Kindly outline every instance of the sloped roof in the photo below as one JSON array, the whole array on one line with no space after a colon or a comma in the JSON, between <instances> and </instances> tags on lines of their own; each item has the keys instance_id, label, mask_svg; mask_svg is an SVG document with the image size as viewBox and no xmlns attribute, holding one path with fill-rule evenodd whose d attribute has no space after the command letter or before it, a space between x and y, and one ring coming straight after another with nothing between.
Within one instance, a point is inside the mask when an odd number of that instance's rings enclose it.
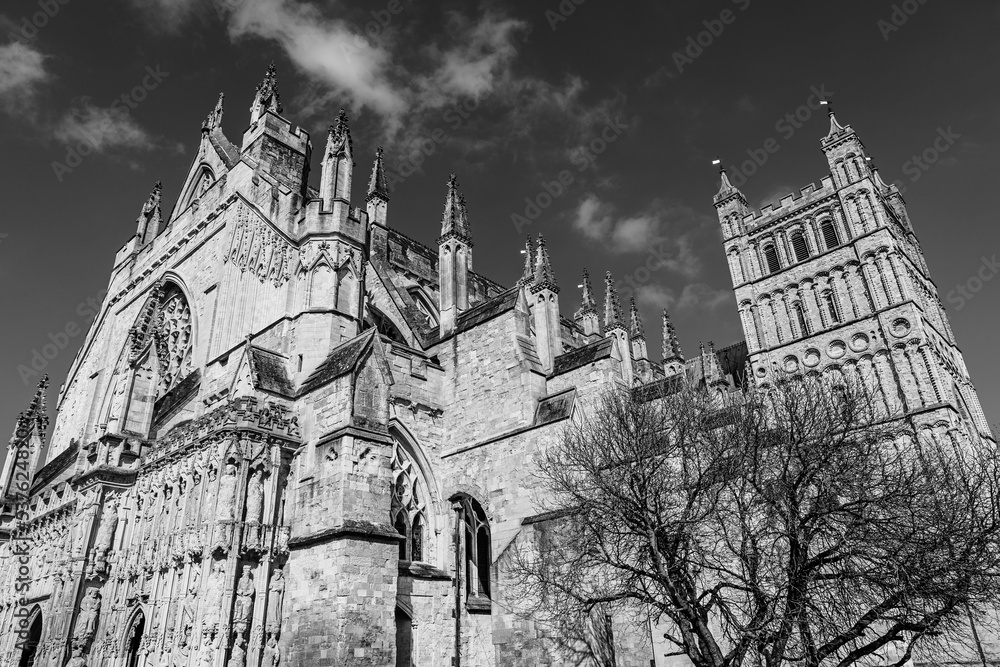
<instances>
[{"instance_id":1,"label":"sloped roof","mask_svg":"<svg viewBox=\"0 0 1000 667\"><path fill-rule=\"evenodd\" d=\"M359 336L333 349L324 361L309 377L298 392L299 396L305 394L329 382L350 372L355 368L371 342L376 332L374 328L368 330Z\"/></svg>"},{"instance_id":2,"label":"sloped roof","mask_svg":"<svg viewBox=\"0 0 1000 667\"><path fill-rule=\"evenodd\" d=\"M239 161L240 157L240 151L224 134L220 128L215 128L209 134L209 139L212 145L216 150L228 169L232 169Z\"/></svg>"},{"instance_id":3,"label":"sloped roof","mask_svg":"<svg viewBox=\"0 0 1000 667\"><path fill-rule=\"evenodd\" d=\"M294 397L295 393L294 385L288 375L284 359L275 353L255 347L250 347L250 362L255 383L257 388L289 398Z\"/></svg>"},{"instance_id":4,"label":"sloped roof","mask_svg":"<svg viewBox=\"0 0 1000 667\"><path fill-rule=\"evenodd\" d=\"M554 364L553 375L558 375L611 356L613 342L612 338L604 338L595 342L571 351L557 357Z\"/></svg>"}]
</instances>

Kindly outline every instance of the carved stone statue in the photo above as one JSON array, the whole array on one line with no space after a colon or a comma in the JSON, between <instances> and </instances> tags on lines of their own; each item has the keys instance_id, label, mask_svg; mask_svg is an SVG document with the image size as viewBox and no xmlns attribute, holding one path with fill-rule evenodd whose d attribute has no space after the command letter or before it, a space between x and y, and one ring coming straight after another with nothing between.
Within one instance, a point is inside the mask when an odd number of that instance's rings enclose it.
<instances>
[{"instance_id":1,"label":"carved stone statue","mask_svg":"<svg viewBox=\"0 0 1000 667\"><path fill-rule=\"evenodd\" d=\"M101 604L100 595L95 588L90 588L80 604L80 611L77 620L74 636L74 643L81 647L91 640L94 636L97 628Z\"/></svg>"},{"instance_id":2,"label":"carved stone statue","mask_svg":"<svg viewBox=\"0 0 1000 667\"><path fill-rule=\"evenodd\" d=\"M277 634L281 630L283 599L286 583L283 577L283 570L277 568L273 573L269 587L267 615L266 618L266 632Z\"/></svg>"},{"instance_id":3,"label":"carved stone statue","mask_svg":"<svg viewBox=\"0 0 1000 667\"><path fill-rule=\"evenodd\" d=\"M251 567L248 565L243 565L243 573L238 583L236 593L236 600L233 619L234 625L245 625L249 620L253 604L253 600L256 592L250 572Z\"/></svg>"},{"instance_id":4,"label":"carved stone statue","mask_svg":"<svg viewBox=\"0 0 1000 667\"><path fill-rule=\"evenodd\" d=\"M246 655L243 646L245 642L242 636L237 636L232 647L230 659L227 664L227 667L244 667Z\"/></svg>"},{"instance_id":5,"label":"carved stone statue","mask_svg":"<svg viewBox=\"0 0 1000 667\"><path fill-rule=\"evenodd\" d=\"M67 662L65 667L86 667L87 662L85 658L84 658L80 649L74 649L72 653L72 658Z\"/></svg>"},{"instance_id":6,"label":"carved stone statue","mask_svg":"<svg viewBox=\"0 0 1000 667\"><path fill-rule=\"evenodd\" d=\"M236 466L230 463L226 465L225 471L220 481L219 488L216 515L219 522L234 521L234 516L236 484L237 479L236 474Z\"/></svg>"},{"instance_id":7,"label":"carved stone statue","mask_svg":"<svg viewBox=\"0 0 1000 667\"><path fill-rule=\"evenodd\" d=\"M210 573L208 585L205 594L206 604L202 606L206 609L205 615L206 622L217 626L222 620L222 615L228 607L230 598L226 595L226 582L225 561L216 561Z\"/></svg>"},{"instance_id":8,"label":"carved stone statue","mask_svg":"<svg viewBox=\"0 0 1000 667\"><path fill-rule=\"evenodd\" d=\"M262 667L278 667L280 660L280 652L277 645L277 641L273 633L268 640L263 654Z\"/></svg>"},{"instance_id":9,"label":"carved stone statue","mask_svg":"<svg viewBox=\"0 0 1000 667\"><path fill-rule=\"evenodd\" d=\"M110 497L107 501L104 507L95 542L95 549L99 560L105 559L112 546L119 519L118 514L118 500L114 497Z\"/></svg>"},{"instance_id":10,"label":"carved stone statue","mask_svg":"<svg viewBox=\"0 0 1000 667\"><path fill-rule=\"evenodd\" d=\"M251 477L248 484L246 508L246 523L260 523L263 504L263 474L262 470L258 468Z\"/></svg>"}]
</instances>

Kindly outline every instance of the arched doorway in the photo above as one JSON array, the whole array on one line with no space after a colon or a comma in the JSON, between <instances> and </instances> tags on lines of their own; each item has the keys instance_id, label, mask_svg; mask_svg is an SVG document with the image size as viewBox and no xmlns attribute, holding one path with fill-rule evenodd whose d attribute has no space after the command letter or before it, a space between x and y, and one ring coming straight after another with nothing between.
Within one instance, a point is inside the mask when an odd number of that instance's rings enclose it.
<instances>
[{"instance_id":1,"label":"arched doorway","mask_svg":"<svg viewBox=\"0 0 1000 667\"><path fill-rule=\"evenodd\" d=\"M33 667L35 660L38 646L41 640L42 628L42 616L40 612L37 612L30 623L27 637L24 643L19 663L19 667Z\"/></svg>"},{"instance_id":2,"label":"arched doorway","mask_svg":"<svg viewBox=\"0 0 1000 667\"><path fill-rule=\"evenodd\" d=\"M128 631L125 637L125 644L124 648L126 658L125 663L125 667L138 667L140 658L140 647L142 642L145 625L145 616L140 610L133 618Z\"/></svg>"}]
</instances>

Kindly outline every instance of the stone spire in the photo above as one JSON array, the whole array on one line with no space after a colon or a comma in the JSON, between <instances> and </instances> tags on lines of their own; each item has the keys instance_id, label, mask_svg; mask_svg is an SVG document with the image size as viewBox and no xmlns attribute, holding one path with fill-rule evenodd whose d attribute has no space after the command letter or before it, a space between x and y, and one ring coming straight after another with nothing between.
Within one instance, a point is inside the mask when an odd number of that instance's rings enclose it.
<instances>
[{"instance_id":1,"label":"stone spire","mask_svg":"<svg viewBox=\"0 0 1000 667\"><path fill-rule=\"evenodd\" d=\"M613 277L610 271L607 271L605 279L605 326L606 330L616 327L623 328L621 309L619 298Z\"/></svg>"},{"instance_id":2,"label":"stone spire","mask_svg":"<svg viewBox=\"0 0 1000 667\"><path fill-rule=\"evenodd\" d=\"M662 346L662 355L664 361L676 360L683 361L683 354L680 345L676 336L676 332L669 315L668 310L664 307L662 317L662 335L663 339Z\"/></svg>"},{"instance_id":3,"label":"stone spire","mask_svg":"<svg viewBox=\"0 0 1000 667\"><path fill-rule=\"evenodd\" d=\"M257 86L254 100L251 109L251 124L255 123L267 111L271 111L277 114L282 113L283 109L280 102L280 96L277 89L276 70L273 61L268 68L262 83Z\"/></svg>"},{"instance_id":4,"label":"stone spire","mask_svg":"<svg viewBox=\"0 0 1000 667\"><path fill-rule=\"evenodd\" d=\"M23 500L25 496L23 482L16 478L15 465L26 469L30 478L36 471L49 424L46 403L46 391L50 380L46 374L39 382L34 396L28 408L19 413L15 423L15 427L7 449L7 455L0 478L0 502L9 503Z\"/></svg>"},{"instance_id":5,"label":"stone spire","mask_svg":"<svg viewBox=\"0 0 1000 667\"><path fill-rule=\"evenodd\" d=\"M442 221L442 228L441 237L457 236L471 245L471 232L469 228L467 209L464 196L458 192L457 175L451 174L448 182L448 186Z\"/></svg>"},{"instance_id":6,"label":"stone spire","mask_svg":"<svg viewBox=\"0 0 1000 667\"><path fill-rule=\"evenodd\" d=\"M378 146L377 148L371 176L369 181L367 198L380 197L386 201L389 201L388 188L384 168L384 150L382 146Z\"/></svg>"},{"instance_id":7,"label":"stone spire","mask_svg":"<svg viewBox=\"0 0 1000 667\"><path fill-rule=\"evenodd\" d=\"M137 227L136 236L139 240L139 246L144 245L152 241L159 232L162 220L161 205L162 183L157 180L137 219Z\"/></svg>"},{"instance_id":8,"label":"stone spire","mask_svg":"<svg viewBox=\"0 0 1000 667\"><path fill-rule=\"evenodd\" d=\"M649 368L648 361L648 350L643 326L640 314L636 305L634 298L630 298L630 334L632 357L637 363L637 370L641 373L648 372Z\"/></svg>"},{"instance_id":9,"label":"stone spire","mask_svg":"<svg viewBox=\"0 0 1000 667\"><path fill-rule=\"evenodd\" d=\"M338 114L336 124L330 128L335 140L334 143L337 151L343 152L350 157L353 155L353 141L349 126L349 118L345 109L341 108ZM328 152L329 150L329 141L328 143Z\"/></svg>"},{"instance_id":10,"label":"stone spire","mask_svg":"<svg viewBox=\"0 0 1000 667\"><path fill-rule=\"evenodd\" d=\"M208 114L202 125L202 132L209 132L221 128L224 108L224 93L220 93L214 110Z\"/></svg>"},{"instance_id":11,"label":"stone spire","mask_svg":"<svg viewBox=\"0 0 1000 667\"><path fill-rule=\"evenodd\" d=\"M345 207L350 205L353 170L353 142L351 136L348 117L344 109L340 109L335 126L331 125L328 130L327 142L321 165L320 196L323 201L323 211L333 211L333 202L339 200Z\"/></svg>"},{"instance_id":12,"label":"stone spire","mask_svg":"<svg viewBox=\"0 0 1000 667\"><path fill-rule=\"evenodd\" d=\"M719 364L714 342L709 341L709 347L706 354L703 344L701 347L703 364L703 374L706 385L712 387L726 384L726 379Z\"/></svg>"},{"instance_id":13,"label":"stone spire","mask_svg":"<svg viewBox=\"0 0 1000 667\"><path fill-rule=\"evenodd\" d=\"M382 146L378 146L368 187L368 191L366 199L366 206L369 222L379 224L383 226L387 226L387 210L389 199L388 188L384 166L384 152Z\"/></svg>"},{"instance_id":14,"label":"stone spire","mask_svg":"<svg viewBox=\"0 0 1000 667\"><path fill-rule=\"evenodd\" d=\"M593 289L589 273L586 268L583 270L582 299L581 314L592 313L597 313L597 305L593 295Z\"/></svg>"},{"instance_id":15,"label":"stone spire","mask_svg":"<svg viewBox=\"0 0 1000 667\"><path fill-rule=\"evenodd\" d=\"M533 292L544 287L549 289L554 292L558 293L559 289L556 282L543 236L539 233L537 244L536 258L534 270L534 283Z\"/></svg>"},{"instance_id":16,"label":"stone spire","mask_svg":"<svg viewBox=\"0 0 1000 667\"><path fill-rule=\"evenodd\" d=\"M522 252L525 256L524 261L524 267L522 276L519 282L523 285L530 285L534 279L534 270L535 256L534 245L530 234L526 237L525 248Z\"/></svg>"},{"instance_id":17,"label":"stone spire","mask_svg":"<svg viewBox=\"0 0 1000 667\"><path fill-rule=\"evenodd\" d=\"M642 323L641 316L637 308L634 297L630 297L630 335L632 339L645 338L644 328Z\"/></svg>"},{"instance_id":18,"label":"stone spire","mask_svg":"<svg viewBox=\"0 0 1000 667\"><path fill-rule=\"evenodd\" d=\"M731 182L724 166L720 166L721 184L720 189L715 198L725 198L735 193L740 192Z\"/></svg>"},{"instance_id":19,"label":"stone spire","mask_svg":"<svg viewBox=\"0 0 1000 667\"><path fill-rule=\"evenodd\" d=\"M828 112L830 123L830 129L826 137L827 141L832 139L844 132L847 128L839 123L836 118L832 104L827 101L822 102L828 107Z\"/></svg>"}]
</instances>

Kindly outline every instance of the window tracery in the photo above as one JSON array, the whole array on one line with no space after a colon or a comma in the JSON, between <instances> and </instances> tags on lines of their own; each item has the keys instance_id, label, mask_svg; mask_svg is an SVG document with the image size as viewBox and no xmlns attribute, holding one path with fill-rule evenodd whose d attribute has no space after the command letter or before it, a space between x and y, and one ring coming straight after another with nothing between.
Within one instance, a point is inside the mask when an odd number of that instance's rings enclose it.
<instances>
[{"instance_id":1,"label":"window tracery","mask_svg":"<svg viewBox=\"0 0 1000 667\"><path fill-rule=\"evenodd\" d=\"M399 442L394 442L391 465L392 477L392 491L390 517L392 525L405 538L400 544L399 559L405 561L422 561L424 554L424 532L427 519L425 490L419 469L408 453Z\"/></svg>"},{"instance_id":2,"label":"window tracery","mask_svg":"<svg viewBox=\"0 0 1000 667\"><path fill-rule=\"evenodd\" d=\"M164 295L157 324L157 331L155 335L156 350L159 367L159 380L158 395L162 396L171 389L191 371L192 316L190 307L183 293L175 286L171 286Z\"/></svg>"}]
</instances>

